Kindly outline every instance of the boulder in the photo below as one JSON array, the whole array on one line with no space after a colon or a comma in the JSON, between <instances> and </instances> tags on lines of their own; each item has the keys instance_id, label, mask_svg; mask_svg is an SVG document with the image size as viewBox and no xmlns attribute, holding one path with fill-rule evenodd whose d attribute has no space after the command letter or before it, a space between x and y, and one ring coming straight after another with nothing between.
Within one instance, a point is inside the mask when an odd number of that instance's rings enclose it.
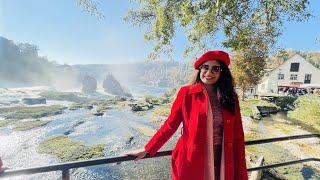
<instances>
[{"instance_id":1,"label":"boulder","mask_svg":"<svg viewBox=\"0 0 320 180\"><path fill-rule=\"evenodd\" d=\"M105 91L106 92L117 96L126 97L132 97L131 93L124 89L120 84L114 77L110 72L106 77L104 81L103 82L103 87Z\"/></svg>"},{"instance_id":2,"label":"boulder","mask_svg":"<svg viewBox=\"0 0 320 180\"><path fill-rule=\"evenodd\" d=\"M152 109L154 106L152 104L142 103L130 103L132 104L128 104L131 108L131 110L135 112L138 111L146 111Z\"/></svg>"},{"instance_id":3,"label":"boulder","mask_svg":"<svg viewBox=\"0 0 320 180\"><path fill-rule=\"evenodd\" d=\"M82 92L85 93L92 93L96 92L97 88L97 83L96 79L90 76L84 76L82 82Z\"/></svg>"}]
</instances>

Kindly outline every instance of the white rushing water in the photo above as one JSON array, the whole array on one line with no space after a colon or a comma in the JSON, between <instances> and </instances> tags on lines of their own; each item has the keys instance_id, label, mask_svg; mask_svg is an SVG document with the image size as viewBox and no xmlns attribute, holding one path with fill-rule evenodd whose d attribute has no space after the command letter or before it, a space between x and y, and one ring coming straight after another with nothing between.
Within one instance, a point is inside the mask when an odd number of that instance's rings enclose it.
<instances>
[{"instance_id":1,"label":"white rushing water","mask_svg":"<svg viewBox=\"0 0 320 180\"><path fill-rule=\"evenodd\" d=\"M81 109L73 111L64 109L64 113L56 116L40 118L43 120L51 121L44 126L25 131L12 131L13 126L0 127L0 154L5 166L11 169L17 169L26 168L56 164L60 162L58 158L52 155L42 154L38 152L38 145L45 139L69 132L68 137L84 143L88 146L98 144L105 144L105 157L120 155L132 149L136 149L143 146L149 137L142 135L136 128L142 126L153 128L149 121L150 112L143 116L134 114L129 108L122 109L113 109L109 110L102 116L93 116L94 109L91 110ZM107 165L82 168L71 170L71 175L72 179L125 179L131 177L137 177L130 173L124 175L123 171L128 168L133 171L138 168L135 164L123 164L117 165ZM24 88L0 89L0 107L10 107L14 106L25 105L21 103L21 98L32 97L39 97L39 93L51 89L46 87L33 87L29 88ZM50 172L40 174L20 176L5 179L61 179L61 172ZM73 102L47 100L47 105L51 105L58 104L68 106ZM127 142L129 135L135 138L128 146ZM154 93L150 92L150 94L156 94L164 90L162 89ZM139 97L144 96L138 92L132 94L140 94ZM146 178L145 174L141 173L143 178ZM0 121L5 120L1 116ZM102 94L102 92L98 92L95 96L99 93Z\"/></svg>"}]
</instances>

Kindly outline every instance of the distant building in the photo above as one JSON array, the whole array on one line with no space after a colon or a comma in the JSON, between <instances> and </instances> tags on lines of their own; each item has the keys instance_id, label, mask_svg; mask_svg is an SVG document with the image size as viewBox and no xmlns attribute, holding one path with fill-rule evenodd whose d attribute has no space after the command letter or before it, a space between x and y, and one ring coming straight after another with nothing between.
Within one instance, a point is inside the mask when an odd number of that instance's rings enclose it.
<instances>
[{"instance_id":1,"label":"distant building","mask_svg":"<svg viewBox=\"0 0 320 180\"><path fill-rule=\"evenodd\" d=\"M275 69L267 71L267 72L261 81L261 83L257 85L257 94L270 93L276 93L280 90L290 87L305 87L312 84L320 84L320 70L314 66L301 56L299 54L295 54L281 65Z\"/></svg>"}]
</instances>

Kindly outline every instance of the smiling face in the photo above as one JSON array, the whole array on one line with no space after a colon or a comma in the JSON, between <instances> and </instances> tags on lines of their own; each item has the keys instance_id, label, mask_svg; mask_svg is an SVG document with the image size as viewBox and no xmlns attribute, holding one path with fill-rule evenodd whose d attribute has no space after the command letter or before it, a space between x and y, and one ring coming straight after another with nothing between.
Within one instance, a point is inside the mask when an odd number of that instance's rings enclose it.
<instances>
[{"instance_id":1,"label":"smiling face","mask_svg":"<svg viewBox=\"0 0 320 180\"><path fill-rule=\"evenodd\" d=\"M221 68L220 63L216 60L205 61L199 68L200 70L200 78L203 83L207 85L212 85L216 83L219 80L221 72Z\"/></svg>"}]
</instances>

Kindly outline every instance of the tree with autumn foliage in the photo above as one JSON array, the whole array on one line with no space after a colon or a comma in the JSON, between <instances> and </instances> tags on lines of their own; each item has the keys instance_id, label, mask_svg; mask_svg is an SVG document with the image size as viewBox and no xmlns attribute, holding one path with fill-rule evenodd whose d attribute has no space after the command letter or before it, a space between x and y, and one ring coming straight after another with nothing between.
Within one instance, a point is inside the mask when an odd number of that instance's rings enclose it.
<instances>
[{"instance_id":1,"label":"tree with autumn foliage","mask_svg":"<svg viewBox=\"0 0 320 180\"><path fill-rule=\"evenodd\" d=\"M232 57L232 64L231 71L233 75L235 81L236 87L238 87L241 91L241 99L244 100L245 98L245 93L249 88L254 86L257 85L263 76L264 73L265 61L266 56L262 53L256 52L249 49L245 50L239 51L236 51Z\"/></svg>"}]
</instances>

